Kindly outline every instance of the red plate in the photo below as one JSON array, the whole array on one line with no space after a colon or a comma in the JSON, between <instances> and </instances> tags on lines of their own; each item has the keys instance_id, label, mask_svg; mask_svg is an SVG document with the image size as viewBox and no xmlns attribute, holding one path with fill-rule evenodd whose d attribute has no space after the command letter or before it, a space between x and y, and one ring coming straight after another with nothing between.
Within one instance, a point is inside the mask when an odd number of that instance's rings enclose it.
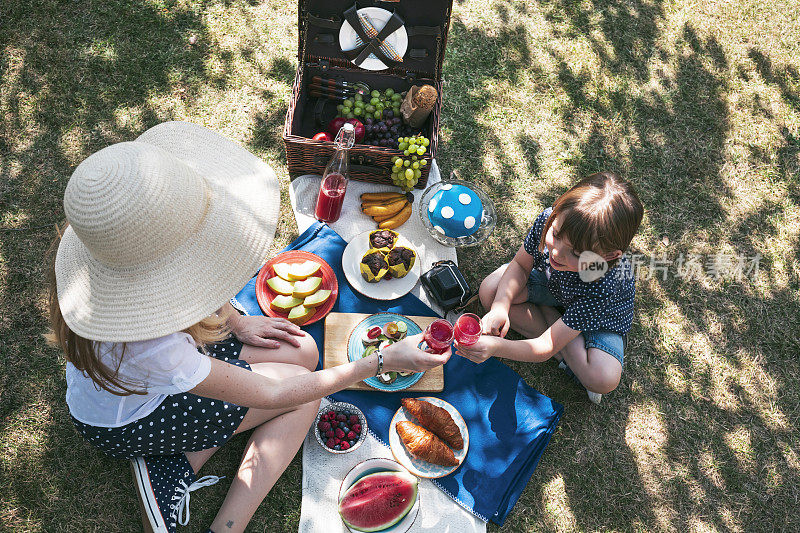
<instances>
[{"instance_id":1,"label":"red plate","mask_svg":"<svg viewBox=\"0 0 800 533\"><path fill-rule=\"evenodd\" d=\"M273 265L280 263L296 264L311 260L321 264L320 270L322 281L319 290L331 290L331 295L325 303L317 308L316 312L303 326L313 323L323 318L331 311L338 295L338 283L332 268L323 259L312 253L299 250L290 250L277 255L267 262L258 274L255 287L257 300L263 312L268 316L274 317L287 318L288 314L280 313L270 307L270 302L278 295L266 284L267 280L277 275L274 270Z\"/></svg>"}]
</instances>

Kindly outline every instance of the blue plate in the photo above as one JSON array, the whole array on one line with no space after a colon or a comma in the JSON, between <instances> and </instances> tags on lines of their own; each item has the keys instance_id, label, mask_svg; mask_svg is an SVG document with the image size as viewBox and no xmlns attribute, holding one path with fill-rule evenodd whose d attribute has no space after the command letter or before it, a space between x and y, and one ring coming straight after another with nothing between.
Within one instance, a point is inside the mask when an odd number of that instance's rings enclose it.
<instances>
[{"instance_id":1,"label":"blue plate","mask_svg":"<svg viewBox=\"0 0 800 533\"><path fill-rule=\"evenodd\" d=\"M351 362L361 358L365 349L362 339L365 332L371 328L377 326L383 327L389 322L401 320L407 323L408 327L407 337L423 332L418 324L402 315L394 313L378 313L368 317L354 327L348 340L348 357ZM382 391L393 392L406 389L419 381L425 372L419 372L406 376L399 376L392 384L385 384L376 377L366 378L363 382L371 387Z\"/></svg>"}]
</instances>

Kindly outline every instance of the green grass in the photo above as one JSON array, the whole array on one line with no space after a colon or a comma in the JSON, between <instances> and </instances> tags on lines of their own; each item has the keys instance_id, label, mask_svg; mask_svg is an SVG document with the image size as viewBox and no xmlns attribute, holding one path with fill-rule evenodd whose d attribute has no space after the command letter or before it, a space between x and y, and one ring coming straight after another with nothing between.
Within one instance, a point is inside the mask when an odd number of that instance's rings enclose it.
<instances>
[{"instance_id":1,"label":"green grass","mask_svg":"<svg viewBox=\"0 0 800 533\"><path fill-rule=\"evenodd\" d=\"M639 281L633 327L621 386L597 407L552 364L512 365L531 385L566 405L563 421L503 531L630 530L755 531L800 530L800 434L798 430L800 327L800 44L800 5L793 0L732 0L727 3L649 0L491 0L455 3L446 58L439 164L445 174L454 168L492 193L501 222L482 248L458 252L463 269L474 284L513 255L532 219L579 177L601 169L617 171L637 186L647 212L633 249L646 256L729 253L762 256L758 276L742 280L661 278ZM160 120L185 119L209 126L239 141L274 166L282 182L282 218L274 246L276 251L296 237L285 189L289 179L280 135L296 65L296 2L225 0L10 0L0 10L0 328L0 529L19 531L137 531L139 524L127 463L108 459L82 442L70 424L64 401L63 357L41 341L46 328L44 256L56 224L62 220L61 194L73 169L85 157L108 144L131 139ZM253 531L294 531L299 520L301 464L296 458L250 524ZM205 531L229 484L224 481L193 501L190 531ZM232 474L244 441L241 436L211 460L209 471Z\"/></svg>"}]
</instances>

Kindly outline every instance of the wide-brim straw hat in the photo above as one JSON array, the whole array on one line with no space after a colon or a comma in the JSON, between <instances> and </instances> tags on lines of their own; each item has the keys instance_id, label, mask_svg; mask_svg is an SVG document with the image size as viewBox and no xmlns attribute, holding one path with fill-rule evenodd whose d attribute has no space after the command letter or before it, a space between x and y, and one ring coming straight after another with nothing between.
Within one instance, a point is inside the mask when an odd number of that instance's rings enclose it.
<instances>
[{"instance_id":1,"label":"wide-brim straw hat","mask_svg":"<svg viewBox=\"0 0 800 533\"><path fill-rule=\"evenodd\" d=\"M114 144L91 155L77 167L69 181L64 194L64 209L69 224L58 247L55 265L58 299L66 325L79 336L98 341L127 342L156 338L182 330L213 314L242 288L264 262L276 229L280 198L278 180L271 167L242 147L207 128L184 122L167 122L149 129L134 141Z\"/></svg>"}]
</instances>

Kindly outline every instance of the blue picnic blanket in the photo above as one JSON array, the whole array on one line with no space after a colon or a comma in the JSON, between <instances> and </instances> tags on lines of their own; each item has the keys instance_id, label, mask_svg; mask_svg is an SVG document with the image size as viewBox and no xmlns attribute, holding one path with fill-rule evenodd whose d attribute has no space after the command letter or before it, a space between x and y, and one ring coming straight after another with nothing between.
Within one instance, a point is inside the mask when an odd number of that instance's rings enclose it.
<instances>
[{"instance_id":1,"label":"blue picnic blanket","mask_svg":"<svg viewBox=\"0 0 800 533\"><path fill-rule=\"evenodd\" d=\"M464 462L454 473L433 481L443 490L466 509L485 521L491 520L501 526L530 479L561 417L564 407L527 385L518 374L495 358L478 365L454 354L444 367L445 391L434 395L452 404L461 413L469 429L470 447ZM327 225L317 223L313 225L288 246L286 250L305 250L320 256L332 267L339 282L339 295L332 311L361 313L392 312L407 315L436 316L432 310L411 293L392 301L374 300L354 291L346 281L341 264L341 257L347 243ZM399 407L401 398L416 395L361 391L342 391L331 396L333 400L354 403L365 413L370 429L385 443L389 442L388 432L391 418ZM255 295L254 277L234 299L233 303L252 315L262 314ZM322 363L324 326L322 321L303 328L315 338L320 351L320 368ZM433 395L424 392L415 396Z\"/></svg>"}]
</instances>

